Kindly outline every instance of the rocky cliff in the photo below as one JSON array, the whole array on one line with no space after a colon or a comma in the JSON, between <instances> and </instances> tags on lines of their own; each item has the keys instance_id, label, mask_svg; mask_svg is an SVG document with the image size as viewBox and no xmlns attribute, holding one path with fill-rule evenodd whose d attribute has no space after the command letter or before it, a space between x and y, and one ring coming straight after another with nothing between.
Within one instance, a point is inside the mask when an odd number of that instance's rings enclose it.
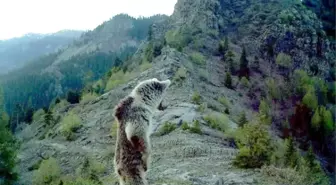
<instances>
[{"instance_id":1,"label":"rocky cliff","mask_svg":"<svg viewBox=\"0 0 336 185\"><path fill-rule=\"evenodd\" d=\"M113 174L113 157L115 136L111 130L115 129L112 110L119 100L125 96L139 81L151 78L172 79L173 83L163 102L164 108L155 115L152 139L153 145L153 153L152 166L148 173L149 184L242 184L277 184L277 182L268 182L258 170L244 170L233 167L232 161L238 150L229 136L229 131L237 128L237 116L244 111L249 119L255 114L260 99L267 93L265 77L274 77L277 81L277 90L286 91L286 71L276 65L276 56L280 53L288 53L292 58L293 63L290 70L301 69L322 78L331 78L329 71L335 58L335 48L325 37L320 20L300 3L261 0L255 1L243 0L239 1L221 0L179 0L175 7L175 13L167 20L153 25L151 38L141 45L133 57L124 64L129 65L127 70L138 67L148 56L148 48L152 45L160 47L160 52L152 59L150 68L135 72L134 77L125 83L116 86L110 91L92 101L59 107L54 110L54 117L58 120L53 126L46 126L42 118L23 128L17 135L23 143L19 155L19 168L21 176L20 184L31 184L33 171L28 169L44 157L55 157L59 163L63 174L74 175L88 157L104 164L105 170L98 176L103 184L114 184L116 179ZM238 61L244 47L247 52L248 60L253 61L257 58L260 66L259 70L251 70L248 84L250 88L246 88L237 75L232 76L235 89L225 87L225 74L230 67L219 54L218 47L224 36L230 38L229 47L235 55L234 61ZM71 111L78 115L82 125L75 133L75 141L67 141L60 133L61 126L60 120ZM293 112L294 107L293 103L285 99L281 105L272 108L274 115L274 128L278 125ZM224 133L212 128L203 118L208 114L223 115L227 124ZM185 122L191 126L195 120L199 120L201 133L192 133L183 129L181 125ZM174 125L175 130L167 134L162 134L160 129L168 123ZM195 91L201 95L199 106L194 100ZM225 97L225 103L219 101L220 97ZM278 131L274 129L274 139Z\"/></svg>"}]
</instances>

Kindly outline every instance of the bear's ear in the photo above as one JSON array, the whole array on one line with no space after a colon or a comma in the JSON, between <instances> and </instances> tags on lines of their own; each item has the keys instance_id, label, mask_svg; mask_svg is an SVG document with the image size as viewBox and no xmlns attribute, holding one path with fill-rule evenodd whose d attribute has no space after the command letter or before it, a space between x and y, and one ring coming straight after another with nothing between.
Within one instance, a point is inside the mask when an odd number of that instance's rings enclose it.
<instances>
[{"instance_id":1,"label":"bear's ear","mask_svg":"<svg viewBox=\"0 0 336 185\"><path fill-rule=\"evenodd\" d=\"M114 108L114 116L119 120L120 120L124 117L123 116L127 110L128 110L134 99L133 98L128 96L128 97L125 98L120 101L118 105Z\"/></svg>"},{"instance_id":2,"label":"bear's ear","mask_svg":"<svg viewBox=\"0 0 336 185\"><path fill-rule=\"evenodd\" d=\"M165 90L170 86L171 82L170 80L166 80L164 81L160 81L159 83L163 86L163 90Z\"/></svg>"}]
</instances>

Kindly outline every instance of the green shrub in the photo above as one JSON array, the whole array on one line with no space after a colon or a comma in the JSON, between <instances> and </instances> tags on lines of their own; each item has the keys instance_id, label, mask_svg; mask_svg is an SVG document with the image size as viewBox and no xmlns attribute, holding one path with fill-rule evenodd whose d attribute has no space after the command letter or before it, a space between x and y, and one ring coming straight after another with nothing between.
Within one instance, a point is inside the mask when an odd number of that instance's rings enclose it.
<instances>
[{"instance_id":1,"label":"green shrub","mask_svg":"<svg viewBox=\"0 0 336 185\"><path fill-rule=\"evenodd\" d=\"M311 121L312 127L314 129L317 131L321 129L323 129L324 133L328 135L329 134L333 132L335 128L334 129L334 124L331 111L326 109L324 106L321 106L316 109L315 110L314 114Z\"/></svg>"},{"instance_id":2,"label":"green shrub","mask_svg":"<svg viewBox=\"0 0 336 185\"><path fill-rule=\"evenodd\" d=\"M187 122L183 122L181 126L182 130L184 130L184 131L189 129L190 128Z\"/></svg>"},{"instance_id":3,"label":"green shrub","mask_svg":"<svg viewBox=\"0 0 336 185\"><path fill-rule=\"evenodd\" d=\"M331 185L330 180L323 170L321 168L320 164L314 159L312 160L316 162L314 162L313 167L311 167L307 160L300 157L299 160L299 165L297 168L283 167L277 167L273 165L269 166L263 166L261 170L262 174L268 182L272 182L272 185L273 184L300 185Z\"/></svg>"},{"instance_id":4,"label":"green shrub","mask_svg":"<svg viewBox=\"0 0 336 185\"><path fill-rule=\"evenodd\" d=\"M199 105L201 104L201 99L202 99L201 95L197 92L193 92L195 93L192 95L192 103Z\"/></svg>"},{"instance_id":5,"label":"green shrub","mask_svg":"<svg viewBox=\"0 0 336 185\"><path fill-rule=\"evenodd\" d=\"M200 124L198 120L195 120L193 123L192 127L189 128L190 132L200 134L202 134L201 127L200 129Z\"/></svg>"},{"instance_id":6,"label":"green shrub","mask_svg":"<svg viewBox=\"0 0 336 185\"><path fill-rule=\"evenodd\" d=\"M59 179L61 175L61 171L60 167L55 158L50 158L47 160L42 161L42 162L39 169L33 173L33 184L36 185L42 185L51 184L59 181Z\"/></svg>"},{"instance_id":7,"label":"green shrub","mask_svg":"<svg viewBox=\"0 0 336 185\"><path fill-rule=\"evenodd\" d=\"M258 168L270 162L273 149L270 135L267 126L258 122L251 122L253 123L245 124L242 128L238 128L235 135L235 141L238 145L239 151L234 161L234 165L243 168Z\"/></svg>"},{"instance_id":8,"label":"green shrub","mask_svg":"<svg viewBox=\"0 0 336 185\"><path fill-rule=\"evenodd\" d=\"M264 179L266 180L265 184L277 184L296 185L309 185L305 183L305 179L306 177L302 174L294 169L290 168L282 168L271 165L272 166L266 166L266 165L261 168L261 174L265 177Z\"/></svg>"},{"instance_id":9,"label":"green shrub","mask_svg":"<svg viewBox=\"0 0 336 185\"><path fill-rule=\"evenodd\" d=\"M72 112L69 113L69 114L62 119L61 124L61 132L64 137L68 140L74 140L75 138L74 132L80 128L81 126L81 118L80 120L79 116Z\"/></svg>"},{"instance_id":10,"label":"green shrub","mask_svg":"<svg viewBox=\"0 0 336 185\"><path fill-rule=\"evenodd\" d=\"M67 102L68 101L64 99L62 100L57 104L53 106L51 110L55 110L63 108L69 105L71 103Z\"/></svg>"},{"instance_id":11,"label":"green shrub","mask_svg":"<svg viewBox=\"0 0 336 185\"><path fill-rule=\"evenodd\" d=\"M207 104L205 103L203 103L197 107L197 111L203 113L204 113L207 108Z\"/></svg>"},{"instance_id":12,"label":"green shrub","mask_svg":"<svg viewBox=\"0 0 336 185\"><path fill-rule=\"evenodd\" d=\"M33 116L33 121L35 122L41 119L42 117L45 113L46 112L42 109L40 109L36 111Z\"/></svg>"},{"instance_id":13,"label":"green shrub","mask_svg":"<svg viewBox=\"0 0 336 185\"><path fill-rule=\"evenodd\" d=\"M300 93L304 95L309 89L309 86L312 84L311 79L305 71L301 70L296 70L294 71L293 80L295 89Z\"/></svg>"},{"instance_id":14,"label":"green shrub","mask_svg":"<svg viewBox=\"0 0 336 185\"><path fill-rule=\"evenodd\" d=\"M317 108L318 104L318 102L317 97L315 93L315 89L312 87L310 87L308 91L305 95L302 100L302 103L312 110L315 110Z\"/></svg>"},{"instance_id":15,"label":"green shrub","mask_svg":"<svg viewBox=\"0 0 336 185\"><path fill-rule=\"evenodd\" d=\"M165 122L163 126L162 128L161 126L160 132L159 130L160 135L164 135L168 134L176 129L176 125L172 123L166 122Z\"/></svg>"},{"instance_id":16,"label":"green shrub","mask_svg":"<svg viewBox=\"0 0 336 185\"><path fill-rule=\"evenodd\" d=\"M281 98L281 94L280 93L279 88L274 79L272 78L267 78L266 80L266 84L268 92L268 93L271 97L275 99L279 99Z\"/></svg>"},{"instance_id":17,"label":"green shrub","mask_svg":"<svg viewBox=\"0 0 336 185\"><path fill-rule=\"evenodd\" d=\"M292 61L291 56L288 55L284 53L279 53L276 58L276 64L277 64L282 67L288 68L292 66Z\"/></svg>"},{"instance_id":18,"label":"green shrub","mask_svg":"<svg viewBox=\"0 0 336 185\"><path fill-rule=\"evenodd\" d=\"M180 67L175 74L175 75L173 79L174 81L179 82L180 82L186 79L187 75L187 71L184 67Z\"/></svg>"},{"instance_id":19,"label":"green shrub","mask_svg":"<svg viewBox=\"0 0 336 185\"><path fill-rule=\"evenodd\" d=\"M98 177L106 171L106 167L101 163L93 159L86 157L84 160L83 164L76 170L76 173L77 175L86 179L95 180L95 181L99 180Z\"/></svg>"},{"instance_id":20,"label":"green shrub","mask_svg":"<svg viewBox=\"0 0 336 185\"><path fill-rule=\"evenodd\" d=\"M245 88L248 88L249 86L249 81L245 76L243 77L242 77L240 81L241 85Z\"/></svg>"},{"instance_id":21,"label":"green shrub","mask_svg":"<svg viewBox=\"0 0 336 185\"><path fill-rule=\"evenodd\" d=\"M190 57L193 63L194 62L196 64L201 65L205 65L206 61L205 58L201 53L197 52L193 52L190 56Z\"/></svg>"},{"instance_id":22,"label":"green shrub","mask_svg":"<svg viewBox=\"0 0 336 185\"><path fill-rule=\"evenodd\" d=\"M223 114L218 115L216 114L209 114L203 118L209 126L210 127L217 130L224 132L228 130L229 130L229 119Z\"/></svg>"},{"instance_id":23,"label":"green shrub","mask_svg":"<svg viewBox=\"0 0 336 185\"><path fill-rule=\"evenodd\" d=\"M225 97L221 97L217 99L219 100L218 101L227 108L231 107L230 106L230 103L228 101Z\"/></svg>"},{"instance_id":24,"label":"green shrub","mask_svg":"<svg viewBox=\"0 0 336 185\"><path fill-rule=\"evenodd\" d=\"M87 103L92 101L96 99L98 96L96 93L88 93L84 94L81 98L80 104L81 103Z\"/></svg>"}]
</instances>

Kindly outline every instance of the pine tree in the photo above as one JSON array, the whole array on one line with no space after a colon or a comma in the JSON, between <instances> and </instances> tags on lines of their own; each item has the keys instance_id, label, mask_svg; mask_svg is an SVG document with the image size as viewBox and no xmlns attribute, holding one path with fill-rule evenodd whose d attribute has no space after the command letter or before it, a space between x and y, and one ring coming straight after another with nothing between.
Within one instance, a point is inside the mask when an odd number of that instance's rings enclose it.
<instances>
[{"instance_id":1,"label":"pine tree","mask_svg":"<svg viewBox=\"0 0 336 185\"><path fill-rule=\"evenodd\" d=\"M291 137L288 139L287 139L285 155L284 154L285 160L285 165L292 168L296 167L298 164L299 158L298 153L295 147L293 138Z\"/></svg>"},{"instance_id":2,"label":"pine tree","mask_svg":"<svg viewBox=\"0 0 336 185\"><path fill-rule=\"evenodd\" d=\"M244 76L248 78L249 76L248 60L247 59L245 47L243 47L242 56L241 54L240 61L240 77Z\"/></svg>"},{"instance_id":3,"label":"pine tree","mask_svg":"<svg viewBox=\"0 0 336 185\"><path fill-rule=\"evenodd\" d=\"M243 127L244 125L248 123L248 120L247 120L245 112L242 112L239 117L238 124L239 127Z\"/></svg>"},{"instance_id":4,"label":"pine tree","mask_svg":"<svg viewBox=\"0 0 336 185\"><path fill-rule=\"evenodd\" d=\"M228 38L226 35L223 42L222 40L219 44L219 46L218 50L221 56L225 56L226 53L229 48L229 43Z\"/></svg>"},{"instance_id":5,"label":"pine tree","mask_svg":"<svg viewBox=\"0 0 336 185\"><path fill-rule=\"evenodd\" d=\"M226 74L225 81L225 86L228 88L232 88L232 80L231 75L228 71Z\"/></svg>"},{"instance_id":6,"label":"pine tree","mask_svg":"<svg viewBox=\"0 0 336 185\"><path fill-rule=\"evenodd\" d=\"M50 126L52 124L53 120L53 115L51 110L47 109L47 111L45 108L44 122L45 120L46 125Z\"/></svg>"},{"instance_id":7,"label":"pine tree","mask_svg":"<svg viewBox=\"0 0 336 185\"><path fill-rule=\"evenodd\" d=\"M314 130L317 131L320 129L322 120L320 114L319 108L316 108L315 112L314 113L311 121L311 125Z\"/></svg>"},{"instance_id":8,"label":"pine tree","mask_svg":"<svg viewBox=\"0 0 336 185\"><path fill-rule=\"evenodd\" d=\"M8 185L10 185L14 183L14 182L17 178L17 174L14 170L15 165L16 161L16 154L18 149L18 145L14 137L10 131L6 128L7 123L0 123L0 180L1 184ZM2 118L0 114L0 120L4 120L7 118Z\"/></svg>"},{"instance_id":9,"label":"pine tree","mask_svg":"<svg viewBox=\"0 0 336 185\"><path fill-rule=\"evenodd\" d=\"M307 164L310 169L314 169L316 166L315 155L314 155L312 146L310 146L304 158L307 163Z\"/></svg>"},{"instance_id":10,"label":"pine tree","mask_svg":"<svg viewBox=\"0 0 336 185\"><path fill-rule=\"evenodd\" d=\"M230 72L233 73L235 72L234 60L232 59L235 57L234 53L230 50L228 51L227 52L225 56L226 60L229 65Z\"/></svg>"}]
</instances>

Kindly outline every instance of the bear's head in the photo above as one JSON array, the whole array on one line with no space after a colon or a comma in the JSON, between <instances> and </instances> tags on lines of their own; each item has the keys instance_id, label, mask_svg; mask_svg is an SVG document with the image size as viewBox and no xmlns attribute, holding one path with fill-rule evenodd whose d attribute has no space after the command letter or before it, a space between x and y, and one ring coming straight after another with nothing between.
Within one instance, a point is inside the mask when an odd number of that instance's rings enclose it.
<instances>
[{"instance_id":1,"label":"bear's head","mask_svg":"<svg viewBox=\"0 0 336 185\"><path fill-rule=\"evenodd\" d=\"M136 100L140 101L148 106L152 109L156 110L164 97L167 90L171 82L170 80L160 81L158 79L154 78L152 79L146 80L139 83L133 90L131 94L131 96L135 98Z\"/></svg>"}]
</instances>

